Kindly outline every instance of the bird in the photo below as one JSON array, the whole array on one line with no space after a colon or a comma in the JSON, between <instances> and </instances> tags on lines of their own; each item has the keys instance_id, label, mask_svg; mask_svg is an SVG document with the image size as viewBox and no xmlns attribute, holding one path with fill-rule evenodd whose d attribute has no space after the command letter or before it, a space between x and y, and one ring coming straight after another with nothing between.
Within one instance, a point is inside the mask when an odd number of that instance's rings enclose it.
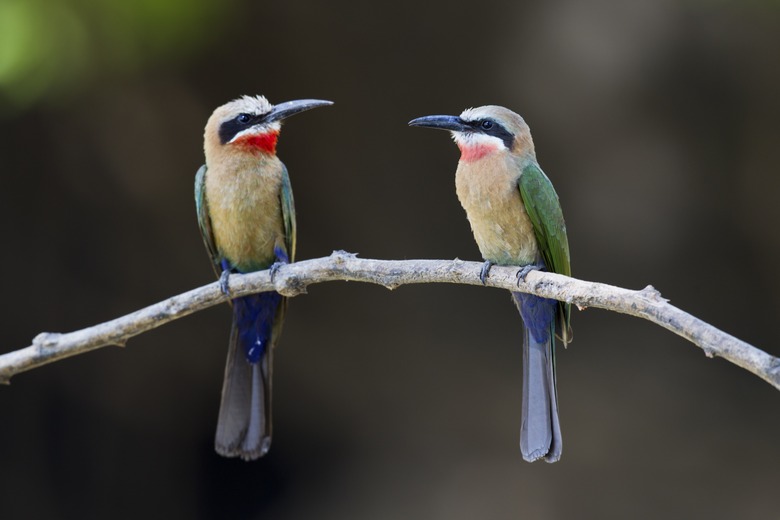
<instances>
[{"instance_id":1,"label":"bird","mask_svg":"<svg viewBox=\"0 0 780 520\"><path fill-rule=\"evenodd\" d=\"M415 118L409 125L450 131L461 153L455 176L457 196L466 213L476 242L485 262L480 272L480 278L484 285L492 265L521 266L517 281L525 278L530 271L538 269L571 276L570 256L567 232L558 196L552 184L538 164L529 127L521 116L503 106L489 105L464 110L459 116L437 115ZM520 313L523 324L523 391L520 436L520 449L524 460L531 462L542 459L548 462L558 462L562 453L562 439L559 419L555 361L556 334L565 346L571 341L570 304L519 292L512 291L512 298Z\"/></svg>"},{"instance_id":2,"label":"bird","mask_svg":"<svg viewBox=\"0 0 780 520\"><path fill-rule=\"evenodd\" d=\"M197 171L195 179L195 199L198 223L203 240L223 292L229 296L229 274L271 269L272 276L281 265L294 261L296 245L296 217L290 180L286 167L275 154L282 119L316 107L331 105L332 101L305 99L272 105L264 96L242 96L217 108L208 119L204 133L205 164ZM214 447L221 456L254 460L266 454L270 448L272 434L271 403L273 351L282 329L286 308L286 299L276 292L272 291L232 299L232 323Z\"/></svg>"}]
</instances>

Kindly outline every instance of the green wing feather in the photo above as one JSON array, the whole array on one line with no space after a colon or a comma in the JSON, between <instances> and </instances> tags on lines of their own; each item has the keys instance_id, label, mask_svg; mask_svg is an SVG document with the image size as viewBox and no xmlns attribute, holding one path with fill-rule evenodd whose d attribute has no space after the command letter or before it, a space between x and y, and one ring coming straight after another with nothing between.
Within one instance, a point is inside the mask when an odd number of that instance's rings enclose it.
<instances>
[{"instance_id":1,"label":"green wing feather","mask_svg":"<svg viewBox=\"0 0 780 520\"><path fill-rule=\"evenodd\" d=\"M296 222L294 202L290 179L286 167L282 163L282 180L280 190L280 195L284 232L285 236L284 241L286 249L290 262L294 262L296 253ZM286 314L287 298L283 298L277 311L274 327L272 335L278 339L281 329Z\"/></svg>"},{"instance_id":2,"label":"green wing feather","mask_svg":"<svg viewBox=\"0 0 780 520\"><path fill-rule=\"evenodd\" d=\"M286 167L282 166L282 180L280 193L282 214L285 234L285 243L290 262L295 262L296 246L296 223L294 202L290 180Z\"/></svg>"},{"instance_id":3,"label":"green wing feather","mask_svg":"<svg viewBox=\"0 0 780 520\"><path fill-rule=\"evenodd\" d=\"M198 223L205 246L212 262L212 266L218 278L222 272L221 262L221 258L214 243L214 239L211 224L205 190L205 179L207 168L205 164L196 172L195 183L195 200Z\"/></svg>"},{"instance_id":4,"label":"green wing feather","mask_svg":"<svg viewBox=\"0 0 780 520\"><path fill-rule=\"evenodd\" d=\"M560 202L551 182L535 161L525 161L518 184L525 209L532 223L541 253L548 270L571 277L570 257L567 233ZM560 301L560 334L565 346L571 339L570 319L571 311L571 305Z\"/></svg>"}]
</instances>

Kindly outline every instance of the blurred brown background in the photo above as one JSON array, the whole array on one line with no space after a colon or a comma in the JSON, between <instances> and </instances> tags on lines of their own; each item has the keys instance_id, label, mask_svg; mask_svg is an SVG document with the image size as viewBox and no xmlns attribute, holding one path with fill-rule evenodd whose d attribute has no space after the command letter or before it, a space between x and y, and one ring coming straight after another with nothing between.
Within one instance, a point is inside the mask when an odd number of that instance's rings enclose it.
<instances>
[{"instance_id":1,"label":"blurred brown background","mask_svg":"<svg viewBox=\"0 0 780 520\"><path fill-rule=\"evenodd\" d=\"M371 258L480 258L453 187L458 151L444 133L407 128L412 117L499 103L520 112L531 125L540 162L558 190L568 223L575 276L632 288L653 284L674 304L776 355L780 253L778 188L780 168L780 5L777 1L618 0L332 2L0 0L0 233L3 238L3 352L23 347L40 331L70 331L113 318L214 279L196 224L191 186L202 160L202 129L213 108L241 94L266 94L272 102L308 97L332 99L337 105L292 118L283 131L278 152L291 173L298 212L300 258L320 257L340 248ZM255 464L219 458L212 448L230 318L226 305L176 322L130 341L126 349L108 348L19 375L0 394L0 511L4 518L195 518L354 519L595 518L762 518L776 516L780 453L780 395L767 384L722 360L710 360L683 339L640 320L596 310L574 313L575 343L557 356L565 454L557 465L523 463L518 450L521 378L521 321L506 293L474 287L436 285L403 287L394 292L363 284L314 285L307 296L294 298L275 363L275 440L270 455Z\"/></svg>"}]
</instances>

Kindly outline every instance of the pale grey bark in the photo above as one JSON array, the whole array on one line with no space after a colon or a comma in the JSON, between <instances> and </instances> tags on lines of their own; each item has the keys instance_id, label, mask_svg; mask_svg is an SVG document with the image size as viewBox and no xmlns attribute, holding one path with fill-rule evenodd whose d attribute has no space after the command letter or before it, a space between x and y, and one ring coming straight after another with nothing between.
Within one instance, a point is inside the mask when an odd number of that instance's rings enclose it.
<instances>
[{"instance_id":1,"label":"pale grey bark","mask_svg":"<svg viewBox=\"0 0 780 520\"><path fill-rule=\"evenodd\" d=\"M780 359L730 335L669 304L651 285L639 290L630 290L604 284L579 280L552 273L533 271L521 283L516 279L517 268L493 266L486 284L490 287L525 292L569 302L582 309L594 307L644 318L682 336L701 348L708 357L721 357L753 373L780 390ZM479 276L482 263L457 260L383 260L361 259L350 253L338 251L327 257L302 261L279 268L272 282L269 271L230 276L230 294L235 297L273 289L289 297L305 293L307 285L330 281L355 281L379 284L391 289L407 284L428 283L447 283L480 285ZM124 345L129 338L179 318L228 301L215 282L168 299L119 318L77 331L66 333L41 333L34 338L31 346L0 355L0 383L7 383L15 374L75 355L109 345Z\"/></svg>"}]
</instances>

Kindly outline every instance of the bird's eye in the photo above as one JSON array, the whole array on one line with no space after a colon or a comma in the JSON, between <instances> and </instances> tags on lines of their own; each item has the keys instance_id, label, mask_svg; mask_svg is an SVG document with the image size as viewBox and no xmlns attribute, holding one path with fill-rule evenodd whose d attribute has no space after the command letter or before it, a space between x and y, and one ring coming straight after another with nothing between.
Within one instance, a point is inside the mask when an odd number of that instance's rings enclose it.
<instances>
[{"instance_id":1,"label":"bird's eye","mask_svg":"<svg viewBox=\"0 0 780 520\"><path fill-rule=\"evenodd\" d=\"M245 113L241 113L237 118L237 122L245 124L248 123L251 119L250 115Z\"/></svg>"},{"instance_id":2,"label":"bird's eye","mask_svg":"<svg viewBox=\"0 0 780 520\"><path fill-rule=\"evenodd\" d=\"M483 130L488 130L492 128L494 124L492 121L488 120L485 120L481 122L481 125L480 125Z\"/></svg>"}]
</instances>

